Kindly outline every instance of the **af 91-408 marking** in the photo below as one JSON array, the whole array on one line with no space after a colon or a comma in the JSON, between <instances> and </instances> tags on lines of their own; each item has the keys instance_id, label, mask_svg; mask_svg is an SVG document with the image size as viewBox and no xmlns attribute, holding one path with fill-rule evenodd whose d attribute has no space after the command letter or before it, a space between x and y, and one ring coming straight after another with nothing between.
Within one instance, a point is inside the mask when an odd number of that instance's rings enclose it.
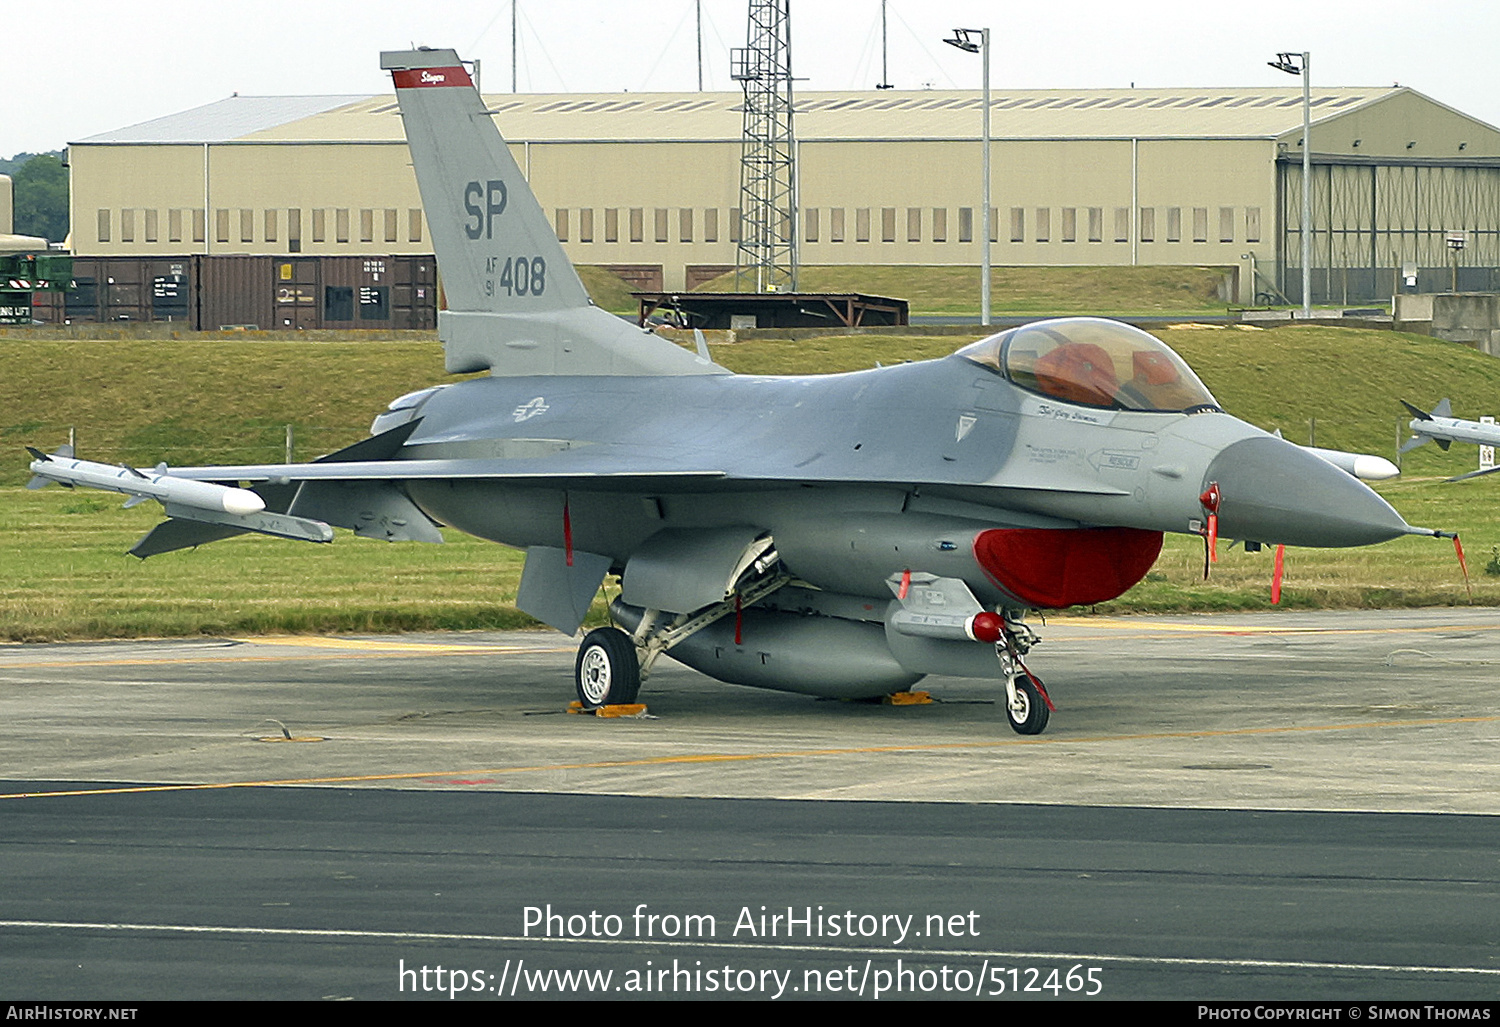
<instances>
[{"instance_id":1,"label":"af 91-408 marking","mask_svg":"<svg viewBox=\"0 0 1500 1027\"><path fill-rule=\"evenodd\" d=\"M484 288L486 296L495 296L497 288L508 296L540 296L545 291L546 277L546 262L541 256L531 257L505 257L502 266L500 257L486 257L486 274L490 276L485 279ZM498 272L498 284L494 276Z\"/></svg>"}]
</instances>

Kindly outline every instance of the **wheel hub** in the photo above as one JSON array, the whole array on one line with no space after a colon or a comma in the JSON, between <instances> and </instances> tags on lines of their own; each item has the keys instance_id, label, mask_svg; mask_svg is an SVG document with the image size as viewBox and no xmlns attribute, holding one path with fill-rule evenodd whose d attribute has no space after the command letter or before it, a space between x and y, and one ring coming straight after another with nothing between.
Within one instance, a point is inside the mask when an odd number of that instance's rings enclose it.
<instances>
[{"instance_id":1,"label":"wheel hub","mask_svg":"<svg viewBox=\"0 0 1500 1027\"><path fill-rule=\"evenodd\" d=\"M609 658L600 646L588 649L584 654L582 660L582 687L590 700L597 703L603 702L610 692L611 676Z\"/></svg>"}]
</instances>

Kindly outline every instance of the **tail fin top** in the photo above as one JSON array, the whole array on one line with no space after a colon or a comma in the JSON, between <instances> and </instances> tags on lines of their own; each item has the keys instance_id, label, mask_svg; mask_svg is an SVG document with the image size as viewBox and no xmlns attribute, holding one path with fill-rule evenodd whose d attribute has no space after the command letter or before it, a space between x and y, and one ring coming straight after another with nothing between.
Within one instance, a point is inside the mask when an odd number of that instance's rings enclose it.
<instances>
[{"instance_id":1,"label":"tail fin top","mask_svg":"<svg viewBox=\"0 0 1500 1027\"><path fill-rule=\"evenodd\" d=\"M440 313L439 328L450 372L490 369L494 374L653 374L724 373L723 369L593 306L589 296L456 53L449 48L383 52L380 66L391 71L449 309Z\"/></svg>"},{"instance_id":2,"label":"tail fin top","mask_svg":"<svg viewBox=\"0 0 1500 1027\"><path fill-rule=\"evenodd\" d=\"M468 74L453 49L382 53L382 68L391 69L434 246L440 258L446 296L451 310L530 313L589 306L588 294L570 264Z\"/></svg>"}]
</instances>

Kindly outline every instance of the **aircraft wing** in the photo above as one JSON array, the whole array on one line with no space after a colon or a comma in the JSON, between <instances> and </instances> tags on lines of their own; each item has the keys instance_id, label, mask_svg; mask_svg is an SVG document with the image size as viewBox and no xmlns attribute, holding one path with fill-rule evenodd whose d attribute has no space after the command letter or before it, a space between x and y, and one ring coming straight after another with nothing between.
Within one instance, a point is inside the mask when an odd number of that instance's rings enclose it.
<instances>
[{"instance_id":1,"label":"aircraft wing","mask_svg":"<svg viewBox=\"0 0 1500 1027\"><path fill-rule=\"evenodd\" d=\"M70 450L49 455L33 452L34 486L51 481L129 494L132 504L148 499L160 500L169 516L130 551L140 558L250 532L316 542L332 541L331 525L348 528L360 535L389 540L442 541L436 526L406 493L403 483L423 481L491 481L604 491L754 490L824 484L961 487L965 494L1002 509L1008 504L993 501L997 492L1040 492L1106 496L1127 494L1095 479L1052 468L1045 475L1023 465L1002 468L987 481L945 475L940 467L885 466L854 473L846 466L813 467L771 447L745 447L730 453L709 454L684 433L660 432L648 446L600 440L493 439L484 444L499 447L495 455L422 457L428 445L407 445L422 421L419 417L310 463L156 467L151 473L74 459Z\"/></svg>"},{"instance_id":2,"label":"aircraft wing","mask_svg":"<svg viewBox=\"0 0 1500 1027\"><path fill-rule=\"evenodd\" d=\"M601 458L579 460L521 460L497 458L429 459L359 461L328 463L237 465L172 468L171 476L196 481L239 481L243 482L390 481L453 479L539 480L554 483L610 480L634 482L640 481L725 478L724 469L664 469L659 461L641 462ZM540 466L516 466L522 463Z\"/></svg>"},{"instance_id":3,"label":"aircraft wing","mask_svg":"<svg viewBox=\"0 0 1500 1027\"><path fill-rule=\"evenodd\" d=\"M874 477L814 474L749 467L743 468L664 467L661 456L642 461L636 453L594 453L569 459L571 452L552 457L524 459L484 458L385 460L329 463L237 465L172 468L170 476L194 481L286 484L290 482L343 481L488 480L523 482L533 480L556 486L570 483L624 486L719 481L729 485L787 485L849 482L905 486L930 483L919 476L881 481ZM981 488L1126 496L1126 491L1082 478L1073 482L1061 476L1007 475L984 483L955 483Z\"/></svg>"}]
</instances>

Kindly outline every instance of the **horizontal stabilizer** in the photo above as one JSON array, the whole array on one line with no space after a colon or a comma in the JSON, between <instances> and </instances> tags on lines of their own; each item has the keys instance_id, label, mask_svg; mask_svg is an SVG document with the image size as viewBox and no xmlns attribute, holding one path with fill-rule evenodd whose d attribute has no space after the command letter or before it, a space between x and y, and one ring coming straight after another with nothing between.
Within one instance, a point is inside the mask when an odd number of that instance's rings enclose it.
<instances>
[{"instance_id":1,"label":"horizontal stabilizer","mask_svg":"<svg viewBox=\"0 0 1500 1027\"><path fill-rule=\"evenodd\" d=\"M148 557L187 548L192 548L212 542L248 533L247 529L205 523L200 521L173 518L160 523L144 536L129 550L129 554L144 560Z\"/></svg>"},{"instance_id":2,"label":"horizontal stabilizer","mask_svg":"<svg viewBox=\"0 0 1500 1027\"><path fill-rule=\"evenodd\" d=\"M291 539L325 543L333 541L333 531L326 523L285 514L266 512L235 514L170 503L164 503L168 517L201 522Z\"/></svg>"}]
</instances>

